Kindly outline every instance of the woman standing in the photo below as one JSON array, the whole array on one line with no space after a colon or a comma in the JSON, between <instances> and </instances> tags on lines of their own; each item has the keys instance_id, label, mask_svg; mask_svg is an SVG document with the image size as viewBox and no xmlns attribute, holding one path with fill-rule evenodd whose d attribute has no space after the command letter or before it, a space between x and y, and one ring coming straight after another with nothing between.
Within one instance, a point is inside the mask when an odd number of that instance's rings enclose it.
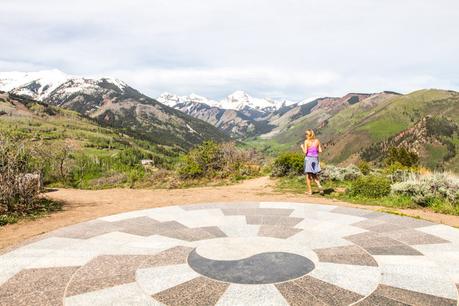
<instances>
[{"instance_id":1,"label":"woman standing","mask_svg":"<svg viewBox=\"0 0 459 306\"><path fill-rule=\"evenodd\" d=\"M307 194L312 196L311 183L312 179L316 183L320 190L320 194L323 194L323 189L318 178L318 174L321 170L319 160L319 155L322 151L321 142L315 137L315 133L309 128L306 132L306 138L303 145L301 143L301 147L305 155L304 166L304 173L306 174Z\"/></svg>"}]
</instances>

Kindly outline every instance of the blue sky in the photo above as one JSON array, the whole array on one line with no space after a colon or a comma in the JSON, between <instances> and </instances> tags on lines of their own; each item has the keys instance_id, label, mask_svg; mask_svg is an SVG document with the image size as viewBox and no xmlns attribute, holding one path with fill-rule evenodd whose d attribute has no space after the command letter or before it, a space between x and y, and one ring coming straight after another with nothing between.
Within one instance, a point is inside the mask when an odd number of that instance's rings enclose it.
<instances>
[{"instance_id":1,"label":"blue sky","mask_svg":"<svg viewBox=\"0 0 459 306\"><path fill-rule=\"evenodd\" d=\"M33 71L47 69L58 69L74 75L116 77L152 96L156 96L165 91L184 95L192 92L214 98L221 98L240 88L258 97L288 98L294 100L317 96L342 95L348 92L375 92L385 90L408 92L422 88L442 88L459 90L459 1L455 0L277 0L139 0L125 1L83 0L79 1L31 0L3 0L0 9L0 71Z\"/></svg>"}]
</instances>

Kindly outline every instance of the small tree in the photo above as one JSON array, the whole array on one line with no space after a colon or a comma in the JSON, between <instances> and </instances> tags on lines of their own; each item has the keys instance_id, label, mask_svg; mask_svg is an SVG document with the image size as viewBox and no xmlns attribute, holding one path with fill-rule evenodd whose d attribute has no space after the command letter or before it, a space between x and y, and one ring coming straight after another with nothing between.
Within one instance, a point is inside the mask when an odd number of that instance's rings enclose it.
<instances>
[{"instance_id":1,"label":"small tree","mask_svg":"<svg viewBox=\"0 0 459 306\"><path fill-rule=\"evenodd\" d=\"M40 190L39 185L40 176L37 174L33 175L38 169L33 166L38 164L33 161L34 156L32 152L25 141L18 139L14 139L4 134L0 134L0 212L24 212L33 208Z\"/></svg>"},{"instance_id":2,"label":"small tree","mask_svg":"<svg viewBox=\"0 0 459 306\"><path fill-rule=\"evenodd\" d=\"M418 165L419 161L419 156L414 152L410 151L403 147L392 147L388 150L387 157L385 160L387 166L397 163L401 164L402 166L411 167Z\"/></svg>"}]
</instances>

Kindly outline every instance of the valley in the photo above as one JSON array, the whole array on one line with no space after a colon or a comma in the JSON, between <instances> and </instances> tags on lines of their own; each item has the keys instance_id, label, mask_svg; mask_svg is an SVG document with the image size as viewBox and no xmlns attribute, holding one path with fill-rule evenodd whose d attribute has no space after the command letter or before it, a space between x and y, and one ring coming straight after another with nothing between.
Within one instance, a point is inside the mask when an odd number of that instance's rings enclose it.
<instances>
[{"instance_id":1,"label":"valley","mask_svg":"<svg viewBox=\"0 0 459 306\"><path fill-rule=\"evenodd\" d=\"M171 93L163 93L155 99L143 94L122 81L109 78L92 79L66 75L58 70L31 73L0 73L0 89L13 96L36 100L51 106L72 110L102 127L115 129L119 133L150 143L162 150L178 153L186 151L205 140L213 140L217 142L235 141L246 147L254 147L271 157L284 150L296 150L303 138L304 129L313 128L326 147L322 160L331 163L345 165L363 160L378 164L383 162L385 152L392 146L402 146L414 151L420 156L421 165L431 169L459 171L458 137L459 109L459 92L435 89L426 89L404 94L388 91L377 93L350 93L340 97L325 97L295 101L284 99L258 98L239 90L220 100L205 97L195 94L181 96Z\"/></svg>"}]
</instances>

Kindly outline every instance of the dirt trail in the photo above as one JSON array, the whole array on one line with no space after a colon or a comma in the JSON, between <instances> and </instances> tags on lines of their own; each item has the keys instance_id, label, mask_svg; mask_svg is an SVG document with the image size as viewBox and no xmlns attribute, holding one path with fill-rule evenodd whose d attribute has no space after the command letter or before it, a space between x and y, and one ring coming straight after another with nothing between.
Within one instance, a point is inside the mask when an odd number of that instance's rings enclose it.
<instances>
[{"instance_id":1,"label":"dirt trail","mask_svg":"<svg viewBox=\"0 0 459 306\"><path fill-rule=\"evenodd\" d=\"M172 190L122 189L94 190L61 189L47 193L48 197L66 202L64 210L36 220L25 220L15 224L5 226L0 228L0 249L17 244L40 234L48 232L61 227L108 215L134 210L171 205L180 205L197 203L216 202L251 201L279 201L304 202L359 207L374 210L384 209L383 207L373 206L356 205L334 200L297 194L276 192L273 187L274 181L267 177L261 177L230 186L206 187ZM429 220L454 226L459 226L459 217L439 214L421 210L397 210L405 214Z\"/></svg>"}]
</instances>

